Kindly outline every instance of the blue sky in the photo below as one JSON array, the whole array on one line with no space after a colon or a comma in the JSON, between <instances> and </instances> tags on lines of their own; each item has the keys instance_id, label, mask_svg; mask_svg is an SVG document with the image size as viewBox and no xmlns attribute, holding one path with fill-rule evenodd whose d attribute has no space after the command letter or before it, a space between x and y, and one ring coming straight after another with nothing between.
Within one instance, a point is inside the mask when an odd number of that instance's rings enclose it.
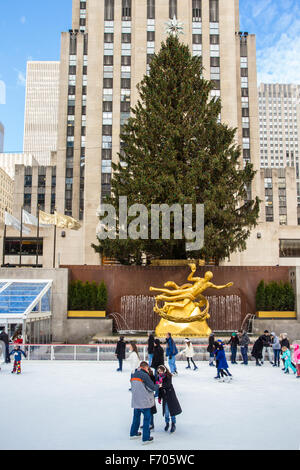
<instances>
[{"instance_id":1,"label":"blue sky","mask_svg":"<svg viewBox=\"0 0 300 470\"><path fill-rule=\"evenodd\" d=\"M26 66L27 60L59 60L60 50L60 33L69 29L71 25L71 18L72 0L0 0L1 9L0 28L0 120L5 126L5 152L22 151L23 143L24 110L25 94ZM300 0L240 0L241 31L257 34L257 54L258 82L300 83ZM5 104L4 103L3 83L6 89Z\"/></svg>"}]
</instances>

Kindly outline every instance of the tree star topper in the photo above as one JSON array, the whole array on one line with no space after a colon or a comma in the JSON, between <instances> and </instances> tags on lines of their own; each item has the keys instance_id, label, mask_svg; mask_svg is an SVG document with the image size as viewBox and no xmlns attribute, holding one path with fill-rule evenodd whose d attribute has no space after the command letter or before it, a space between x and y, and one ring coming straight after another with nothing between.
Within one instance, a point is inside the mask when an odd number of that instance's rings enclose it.
<instances>
[{"instance_id":1,"label":"tree star topper","mask_svg":"<svg viewBox=\"0 0 300 470\"><path fill-rule=\"evenodd\" d=\"M173 19L170 19L166 24L167 26L166 33L173 36L178 36L179 34L183 34L183 23L178 21L175 15L174 15Z\"/></svg>"}]
</instances>

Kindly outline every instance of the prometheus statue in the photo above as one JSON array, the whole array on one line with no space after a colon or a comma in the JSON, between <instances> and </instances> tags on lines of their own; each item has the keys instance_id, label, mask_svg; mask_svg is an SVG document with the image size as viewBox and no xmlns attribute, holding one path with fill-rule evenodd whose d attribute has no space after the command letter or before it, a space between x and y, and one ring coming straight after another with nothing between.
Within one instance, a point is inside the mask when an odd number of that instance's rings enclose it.
<instances>
[{"instance_id":1,"label":"prometheus statue","mask_svg":"<svg viewBox=\"0 0 300 470\"><path fill-rule=\"evenodd\" d=\"M156 329L156 336L162 337L169 332L176 336L209 336L211 330L207 324L206 320L210 318L209 311L209 303L206 297L202 293L209 288L219 289L218 290L232 286L232 282L221 286L217 286L212 283L213 274L210 270L205 273L204 278L194 276L197 268L195 263L189 264L191 271L187 279L190 282L179 287L175 282L169 281L163 285L168 288L173 288L173 290L150 287L150 291L156 291L161 293L156 296L156 303L154 309L162 318ZM165 302L161 308L159 302Z\"/></svg>"}]
</instances>

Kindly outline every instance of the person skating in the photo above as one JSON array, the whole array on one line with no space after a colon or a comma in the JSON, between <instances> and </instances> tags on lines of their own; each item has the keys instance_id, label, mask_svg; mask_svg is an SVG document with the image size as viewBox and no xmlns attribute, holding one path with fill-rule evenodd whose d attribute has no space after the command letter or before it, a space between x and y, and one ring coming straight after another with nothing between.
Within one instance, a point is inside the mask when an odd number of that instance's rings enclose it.
<instances>
[{"instance_id":1,"label":"person skating","mask_svg":"<svg viewBox=\"0 0 300 470\"><path fill-rule=\"evenodd\" d=\"M21 364L22 354L25 358L27 357L24 351L20 349L20 346L16 344L10 354L14 356L14 362L13 369L11 373L13 373L17 372L17 375L21 374Z\"/></svg>"},{"instance_id":2,"label":"person skating","mask_svg":"<svg viewBox=\"0 0 300 470\"><path fill-rule=\"evenodd\" d=\"M215 337L213 332L212 332L209 337L208 347L207 348L207 352L209 352L209 366L215 366L214 363L215 353L214 355L215 349Z\"/></svg>"},{"instance_id":3,"label":"person skating","mask_svg":"<svg viewBox=\"0 0 300 470\"><path fill-rule=\"evenodd\" d=\"M151 366L155 371L155 377L157 374L157 369L160 365L164 365L164 351L161 345L161 343L159 339L155 339L154 344L154 350L152 362Z\"/></svg>"},{"instance_id":4,"label":"person skating","mask_svg":"<svg viewBox=\"0 0 300 470\"><path fill-rule=\"evenodd\" d=\"M172 433L174 433L176 429L176 416L182 413L182 410L174 389L172 382L172 375L168 369L164 366L158 366L158 378L157 382L160 386L159 391L159 405L162 401L163 411L163 415L165 418L165 422L166 424L164 428L166 432L169 430L170 418L172 423L170 431Z\"/></svg>"},{"instance_id":5,"label":"person skating","mask_svg":"<svg viewBox=\"0 0 300 470\"><path fill-rule=\"evenodd\" d=\"M287 333L281 333L279 337L280 339L281 351L281 355L282 357L282 348L284 347L288 347L286 348L290 349L290 343L288 338ZM283 368L282 369L284 372L285 368L285 363L283 358L281 357L283 364Z\"/></svg>"},{"instance_id":6,"label":"person skating","mask_svg":"<svg viewBox=\"0 0 300 470\"><path fill-rule=\"evenodd\" d=\"M176 366L176 355L178 354L178 350L174 341L171 335L171 333L167 333L166 343L167 345L166 351L166 355L168 358L168 362L170 369L171 373L174 375L178 375L177 369Z\"/></svg>"},{"instance_id":7,"label":"person skating","mask_svg":"<svg viewBox=\"0 0 300 470\"><path fill-rule=\"evenodd\" d=\"M130 342L129 345L129 355L127 359L129 362L130 363L131 377L139 366L140 362L139 354L138 351L137 346L135 342ZM131 388L128 390L131 391Z\"/></svg>"},{"instance_id":8,"label":"person skating","mask_svg":"<svg viewBox=\"0 0 300 470\"><path fill-rule=\"evenodd\" d=\"M297 372L297 378L300 378L300 348L299 344L294 344L293 347L294 350L293 355L293 359L296 366Z\"/></svg>"},{"instance_id":9,"label":"person skating","mask_svg":"<svg viewBox=\"0 0 300 470\"><path fill-rule=\"evenodd\" d=\"M143 361L133 375L131 379L132 399L131 406L134 410L132 423L130 431L130 439L134 439L139 438L142 434L142 442L145 444L152 442L153 438L150 434L151 410L155 405L154 392L159 390L159 385L154 384L149 374L149 366L147 362ZM143 413L143 433L139 431L141 416Z\"/></svg>"},{"instance_id":10,"label":"person skating","mask_svg":"<svg viewBox=\"0 0 300 470\"><path fill-rule=\"evenodd\" d=\"M253 346L251 354L256 360L256 366L261 366L261 364L260 362L262 358L263 342L261 335L255 342Z\"/></svg>"},{"instance_id":11,"label":"person skating","mask_svg":"<svg viewBox=\"0 0 300 470\"><path fill-rule=\"evenodd\" d=\"M222 340L217 340L215 353L216 358L217 376L214 378L221 381L224 380L224 376L229 378L229 380L232 380L232 375L229 371L228 365L224 349L224 344Z\"/></svg>"},{"instance_id":12,"label":"person skating","mask_svg":"<svg viewBox=\"0 0 300 470\"><path fill-rule=\"evenodd\" d=\"M263 335L261 335L261 338L263 342L262 357L261 365L262 363L263 365L265 361L265 357L266 351L268 354L269 361L272 366L274 362L273 359L272 354L273 356L273 350L272 345L271 336L268 330L265 330Z\"/></svg>"},{"instance_id":13,"label":"person skating","mask_svg":"<svg viewBox=\"0 0 300 470\"><path fill-rule=\"evenodd\" d=\"M197 370L198 368L193 360L194 352L193 346L189 338L187 338L183 341L185 341L186 345L185 349L181 351L178 355L180 355L185 354L188 364L189 365L185 368L187 369L191 369L190 362L191 361L194 367L194 370Z\"/></svg>"},{"instance_id":14,"label":"person skating","mask_svg":"<svg viewBox=\"0 0 300 470\"><path fill-rule=\"evenodd\" d=\"M243 360L242 364L247 365L248 365L248 349L250 342L249 336L245 330L244 330L240 332L239 340L240 344L241 353Z\"/></svg>"},{"instance_id":15,"label":"person skating","mask_svg":"<svg viewBox=\"0 0 300 470\"><path fill-rule=\"evenodd\" d=\"M283 346L282 349L282 359L284 359L285 369L284 373L287 374L289 374L289 369L290 367L293 371L295 375L297 371L296 369L292 363L291 358L291 353L289 349L285 346Z\"/></svg>"},{"instance_id":16,"label":"person skating","mask_svg":"<svg viewBox=\"0 0 300 470\"><path fill-rule=\"evenodd\" d=\"M120 336L120 338L117 344L116 348L115 353L119 362L119 368L116 370L122 372L123 363L123 359L124 361L126 357L126 344L124 340L124 336Z\"/></svg>"},{"instance_id":17,"label":"person skating","mask_svg":"<svg viewBox=\"0 0 300 470\"><path fill-rule=\"evenodd\" d=\"M4 350L5 356L5 363L10 363L11 361L10 362L9 345L9 337L5 331L6 330L2 330L0 334L0 341L4 341L3 342L5 345L5 352Z\"/></svg>"},{"instance_id":18,"label":"person skating","mask_svg":"<svg viewBox=\"0 0 300 470\"><path fill-rule=\"evenodd\" d=\"M281 347L279 337L275 335L277 334L274 332L271 333L272 341L272 345L274 356L274 362L273 367L280 367L280 357Z\"/></svg>"},{"instance_id":19,"label":"person skating","mask_svg":"<svg viewBox=\"0 0 300 470\"><path fill-rule=\"evenodd\" d=\"M230 345L231 349L231 364L237 364L236 359L237 351L239 343L239 339L237 335L237 333L233 332L229 341L227 344Z\"/></svg>"},{"instance_id":20,"label":"person skating","mask_svg":"<svg viewBox=\"0 0 300 470\"><path fill-rule=\"evenodd\" d=\"M152 333L150 333L148 337L148 362L150 367L152 367L152 362L154 351L154 337Z\"/></svg>"}]
</instances>

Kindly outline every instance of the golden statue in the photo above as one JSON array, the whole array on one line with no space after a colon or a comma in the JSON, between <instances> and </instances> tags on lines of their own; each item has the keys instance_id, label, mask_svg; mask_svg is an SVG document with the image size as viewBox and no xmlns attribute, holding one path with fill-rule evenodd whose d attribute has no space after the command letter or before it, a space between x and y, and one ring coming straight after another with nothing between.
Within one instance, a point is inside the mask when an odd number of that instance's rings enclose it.
<instances>
[{"instance_id":1,"label":"golden statue","mask_svg":"<svg viewBox=\"0 0 300 470\"><path fill-rule=\"evenodd\" d=\"M210 270L205 273L204 278L194 276L197 268L195 263L190 263L191 272L186 280L194 283L189 283L179 286L174 282L168 281L163 286L174 288L174 290L150 287L150 291L157 291L162 293L156 297L156 303L154 309L162 318L154 333L159 337L165 336L169 332L176 336L208 336L211 332L206 320L210 318L209 311L209 303L206 297L202 293L209 288L220 289L232 286L232 282L222 286L217 286L212 283L213 274ZM162 308L158 306L159 301L165 302Z\"/></svg>"}]
</instances>

